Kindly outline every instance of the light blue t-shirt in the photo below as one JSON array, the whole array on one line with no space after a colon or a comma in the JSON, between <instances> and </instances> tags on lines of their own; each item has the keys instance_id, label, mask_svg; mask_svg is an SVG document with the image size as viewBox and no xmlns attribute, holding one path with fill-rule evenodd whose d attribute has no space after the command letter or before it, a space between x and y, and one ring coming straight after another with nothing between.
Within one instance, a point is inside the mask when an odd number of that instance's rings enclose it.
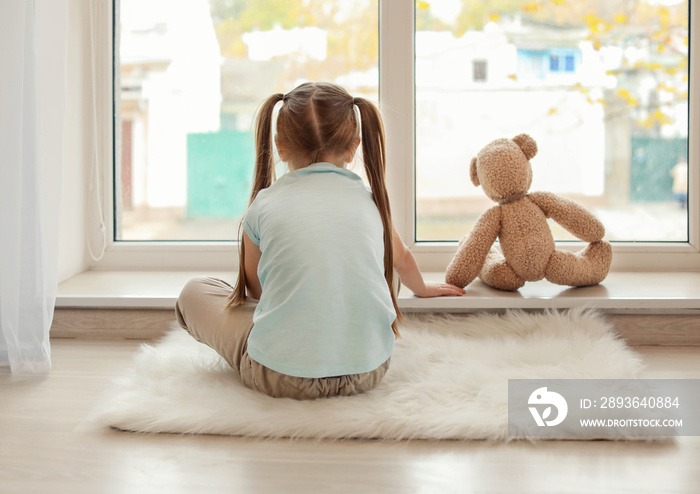
<instances>
[{"instance_id":1,"label":"light blue t-shirt","mask_svg":"<svg viewBox=\"0 0 700 494\"><path fill-rule=\"evenodd\" d=\"M280 373L301 377L328 377L373 371L391 356L394 339L391 325L396 316L384 274L384 247L382 222L372 196L358 175L329 163L317 163L283 176L270 187L260 192L245 214L242 227L252 241L259 245L262 254L258 266L262 295L253 318L254 325L248 340L248 354L257 362Z\"/></svg>"}]
</instances>

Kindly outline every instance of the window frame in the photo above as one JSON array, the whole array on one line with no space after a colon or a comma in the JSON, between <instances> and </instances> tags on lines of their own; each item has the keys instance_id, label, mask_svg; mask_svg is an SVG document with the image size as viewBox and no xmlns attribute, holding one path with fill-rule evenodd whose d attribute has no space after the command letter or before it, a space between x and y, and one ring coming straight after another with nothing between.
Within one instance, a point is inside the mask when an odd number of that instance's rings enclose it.
<instances>
[{"instance_id":1,"label":"window frame","mask_svg":"<svg viewBox=\"0 0 700 494\"><path fill-rule=\"evenodd\" d=\"M114 196L115 170L114 161L120 142L119 130L113 124L118 111L118 59L113 54L113 13L120 0L104 0L93 11L91 21L96 28L95 48L92 60L95 76L95 118L97 123L95 143L96 177L101 191L102 223L106 228L103 253L88 261L91 269L186 270L231 271L237 269L237 243L216 241L114 241ZM387 136L387 181L395 226L423 271L443 271L456 251L457 242L417 242L415 232L416 214L415 191L415 18L414 3L403 0L379 0L379 99ZM613 271L700 270L700 153L699 140L700 94L697 87L700 82L700 8L690 8L689 61L689 118L688 161L689 165L688 242L614 242ZM88 241L92 246L102 244L98 207L88 211ZM558 242L558 247L567 250L579 250L582 242Z\"/></svg>"}]
</instances>

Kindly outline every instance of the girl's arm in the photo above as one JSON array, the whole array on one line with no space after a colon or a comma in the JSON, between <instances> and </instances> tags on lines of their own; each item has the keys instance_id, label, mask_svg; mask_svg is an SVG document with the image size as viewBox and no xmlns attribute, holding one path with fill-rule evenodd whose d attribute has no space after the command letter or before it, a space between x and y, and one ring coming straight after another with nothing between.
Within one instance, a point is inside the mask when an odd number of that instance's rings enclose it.
<instances>
[{"instance_id":1,"label":"girl's arm","mask_svg":"<svg viewBox=\"0 0 700 494\"><path fill-rule=\"evenodd\" d=\"M450 284L433 282L425 282L413 255L403 242L395 228L393 229L393 249L394 267L402 282L405 285L418 297L457 296L463 295L465 290Z\"/></svg>"},{"instance_id":2,"label":"girl's arm","mask_svg":"<svg viewBox=\"0 0 700 494\"><path fill-rule=\"evenodd\" d=\"M260 247L254 243L243 230L242 234L245 251L244 268L246 282L247 294L250 297L259 300L262 292L261 285L257 273L258 265L261 255Z\"/></svg>"}]
</instances>

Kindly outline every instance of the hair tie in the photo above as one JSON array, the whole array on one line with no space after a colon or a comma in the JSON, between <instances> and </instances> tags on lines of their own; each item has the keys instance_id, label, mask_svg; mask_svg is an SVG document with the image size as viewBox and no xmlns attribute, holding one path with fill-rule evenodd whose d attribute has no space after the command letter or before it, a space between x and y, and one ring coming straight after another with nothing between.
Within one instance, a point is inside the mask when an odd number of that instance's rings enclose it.
<instances>
[{"instance_id":1,"label":"hair tie","mask_svg":"<svg viewBox=\"0 0 700 494\"><path fill-rule=\"evenodd\" d=\"M353 97L353 100L352 101L353 105L359 105L359 99L357 97Z\"/></svg>"}]
</instances>

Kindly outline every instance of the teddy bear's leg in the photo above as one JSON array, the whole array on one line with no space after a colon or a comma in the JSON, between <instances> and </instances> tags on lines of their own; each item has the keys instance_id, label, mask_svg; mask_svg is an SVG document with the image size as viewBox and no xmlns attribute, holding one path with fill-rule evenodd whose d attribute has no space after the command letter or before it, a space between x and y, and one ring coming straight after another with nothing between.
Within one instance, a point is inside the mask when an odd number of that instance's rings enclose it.
<instances>
[{"instance_id":1,"label":"teddy bear's leg","mask_svg":"<svg viewBox=\"0 0 700 494\"><path fill-rule=\"evenodd\" d=\"M491 287L506 291L514 291L525 285L525 280L516 274L504 257L501 252L494 247L492 247L486 259L479 276L482 281Z\"/></svg>"},{"instance_id":2,"label":"teddy bear's leg","mask_svg":"<svg viewBox=\"0 0 700 494\"><path fill-rule=\"evenodd\" d=\"M545 275L546 279L553 283L572 286L586 286L598 284L607 276L612 259L612 249L609 242L603 240L589 244L585 249L575 253L571 252L555 251L549 261Z\"/></svg>"}]
</instances>

